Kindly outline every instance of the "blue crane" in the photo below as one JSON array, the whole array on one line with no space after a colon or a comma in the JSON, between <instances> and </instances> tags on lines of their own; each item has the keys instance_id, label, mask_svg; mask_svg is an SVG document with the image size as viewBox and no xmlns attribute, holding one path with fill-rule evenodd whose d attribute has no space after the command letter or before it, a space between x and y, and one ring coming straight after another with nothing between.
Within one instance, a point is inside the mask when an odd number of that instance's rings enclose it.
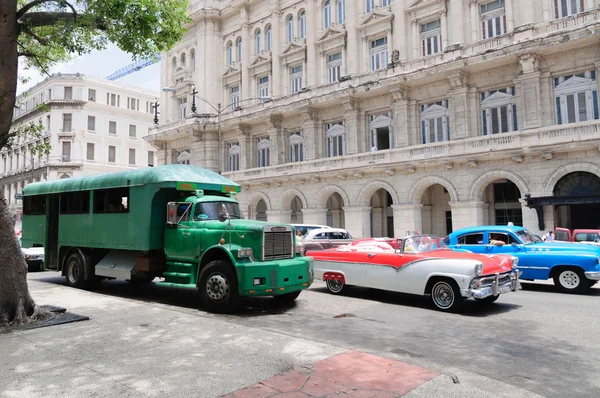
<instances>
[{"instance_id":1,"label":"blue crane","mask_svg":"<svg viewBox=\"0 0 600 398\"><path fill-rule=\"evenodd\" d=\"M118 70L105 78L108 80L115 80L137 71L143 68L158 62L160 61L160 54L157 54L135 62L129 65Z\"/></svg>"}]
</instances>

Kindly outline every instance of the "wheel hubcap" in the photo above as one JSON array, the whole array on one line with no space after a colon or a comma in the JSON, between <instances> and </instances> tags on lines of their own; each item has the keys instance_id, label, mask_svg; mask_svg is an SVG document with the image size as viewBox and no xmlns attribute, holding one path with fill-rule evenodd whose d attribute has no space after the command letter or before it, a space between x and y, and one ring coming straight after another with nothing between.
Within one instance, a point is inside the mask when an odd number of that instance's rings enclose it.
<instances>
[{"instance_id":1,"label":"wheel hubcap","mask_svg":"<svg viewBox=\"0 0 600 398\"><path fill-rule=\"evenodd\" d=\"M76 261L72 261L69 263L68 272L68 276L69 280L72 284L76 284L78 282L80 273L79 270L79 265Z\"/></svg>"},{"instance_id":2,"label":"wheel hubcap","mask_svg":"<svg viewBox=\"0 0 600 398\"><path fill-rule=\"evenodd\" d=\"M444 283L439 283L434 286L432 293L432 296L435 303L438 307L442 308L446 308L450 307L453 303L454 299L454 293L452 289L448 284Z\"/></svg>"},{"instance_id":3,"label":"wheel hubcap","mask_svg":"<svg viewBox=\"0 0 600 398\"><path fill-rule=\"evenodd\" d=\"M228 297L230 290L229 282L225 276L221 274L213 274L207 279L206 286L206 291L209 298L213 301L217 302L224 301Z\"/></svg>"},{"instance_id":4,"label":"wheel hubcap","mask_svg":"<svg viewBox=\"0 0 600 398\"><path fill-rule=\"evenodd\" d=\"M341 291L343 287L343 283L341 281L337 280L333 280L329 279L331 280L327 280L327 285L329 289L333 292L337 292Z\"/></svg>"},{"instance_id":5,"label":"wheel hubcap","mask_svg":"<svg viewBox=\"0 0 600 398\"><path fill-rule=\"evenodd\" d=\"M569 289L573 289L577 287L580 283L580 279L578 274L573 271L568 270L570 271L565 271L561 273L559 279L562 286Z\"/></svg>"}]
</instances>

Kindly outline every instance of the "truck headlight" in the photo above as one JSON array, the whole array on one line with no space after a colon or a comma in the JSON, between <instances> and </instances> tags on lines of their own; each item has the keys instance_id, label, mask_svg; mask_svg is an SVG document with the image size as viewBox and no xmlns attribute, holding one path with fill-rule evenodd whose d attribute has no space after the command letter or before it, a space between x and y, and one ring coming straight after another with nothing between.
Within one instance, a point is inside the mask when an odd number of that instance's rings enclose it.
<instances>
[{"instance_id":1,"label":"truck headlight","mask_svg":"<svg viewBox=\"0 0 600 398\"><path fill-rule=\"evenodd\" d=\"M253 253L253 249L251 248L241 248L239 249L238 250L238 256L239 258L248 257L252 257Z\"/></svg>"},{"instance_id":2,"label":"truck headlight","mask_svg":"<svg viewBox=\"0 0 600 398\"><path fill-rule=\"evenodd\" d=\"M253 286L257 286L264 285L266 280L265 278L253 278Z\"/></svg>"},{"instance_id":3,"label":"truck headlight","mask_svg":"<svg viewBox=\"0 0 600 398\"><path fill-rule=\"evenodd\" d=\"M515 256L511 256L511 260L512 266L513 269L517 267L518 266L519 258Z\"/></svg>"},{"instance_id":4,"label":"truck headlight","mask_svg":"<svg viewBox=\"0 0 600 398\"><path fill-rule=\"evenodd\" d=\"M482 275L483 269L483 265L482 263L478 263L475 265L474 272L476 276L478 276Z\"/></svg>"}]
</instances>

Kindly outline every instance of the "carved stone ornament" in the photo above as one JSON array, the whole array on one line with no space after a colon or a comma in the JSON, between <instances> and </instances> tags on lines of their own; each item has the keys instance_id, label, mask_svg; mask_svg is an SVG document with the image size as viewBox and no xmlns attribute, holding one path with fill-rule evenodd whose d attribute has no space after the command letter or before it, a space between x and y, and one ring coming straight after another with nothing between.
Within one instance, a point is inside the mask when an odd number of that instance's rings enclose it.
<instances>
[{"instance_id":1,"label":"carved stone ornament","mask_svg":"<svg viewBox=\"0 0 600 398\"><path fill-rule=\"evenodd\" d=\"M539 55L532 53L527 53L520 56L519 57L520 64L522 73L524 74L531 73L539 71Z\"/></svg>"}]
</instances>

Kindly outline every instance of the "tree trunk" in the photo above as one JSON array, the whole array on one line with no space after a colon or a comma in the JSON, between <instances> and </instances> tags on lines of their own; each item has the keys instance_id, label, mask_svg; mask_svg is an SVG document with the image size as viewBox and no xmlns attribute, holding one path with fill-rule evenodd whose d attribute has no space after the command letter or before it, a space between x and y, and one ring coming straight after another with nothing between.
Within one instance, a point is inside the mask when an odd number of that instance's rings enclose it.
<instances>
[{"instance_id":1,"label":"tree trunk","mask_svg":"<svg viewBox=\"0 0 600 398\"><path fill-rule=\"evenodd\" d=\"M0 326L9 325L19 325L36 319L43 314L36 305L30 296L27 284L27 266L21 252L14 230L14 217L9 210L2 191L0 194ZM18 57L17 40L19 33L19 29L16 18L17 0L0 0L0 145L0 149L6 146L11 124L16 95L18 72Z\"/></svg>"}]
</instances>

